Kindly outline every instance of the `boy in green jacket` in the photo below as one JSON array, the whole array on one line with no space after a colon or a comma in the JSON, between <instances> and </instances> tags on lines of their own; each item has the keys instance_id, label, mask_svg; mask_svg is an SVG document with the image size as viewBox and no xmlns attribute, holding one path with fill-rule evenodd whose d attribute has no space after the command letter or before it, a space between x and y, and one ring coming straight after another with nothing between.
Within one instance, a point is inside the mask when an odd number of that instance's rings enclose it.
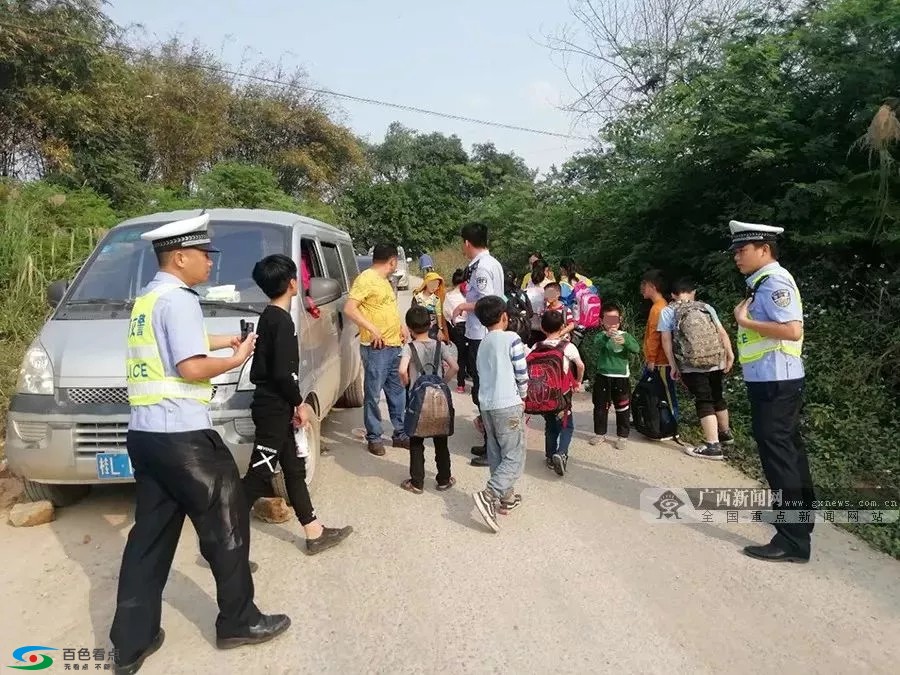
<instances>
[{"instance_id":1,"label":"boy in green jacket","mask_svg":"<svg viewBox=\"0 0 900 675\"><path fill-rule=\"evenodd\" d=\"M606 437L609 405L613 404L616 414L617 439L613 447L619 450L625 449L630 430L630 379L629 354L640 354L640 345L634 337L620 329L621 319L621 312L619 307L613 303L603 305L602 312L603 331L596 336L594 343L599 353L597 360L597 373L592 392L593 407L594 437L589 441L591 445L598 445L607 441Z\"/></svg>"}]
</instances>

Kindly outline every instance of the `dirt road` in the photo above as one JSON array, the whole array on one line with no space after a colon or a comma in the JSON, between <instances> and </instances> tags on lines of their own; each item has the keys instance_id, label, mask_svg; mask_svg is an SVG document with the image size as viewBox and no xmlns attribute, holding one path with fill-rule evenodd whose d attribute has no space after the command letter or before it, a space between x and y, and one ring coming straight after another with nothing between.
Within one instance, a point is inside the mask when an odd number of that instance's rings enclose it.
<instances>
[{"instance_id":1,"label":"dirt road","mask_svg":"<svg viewBox=\"0 0 900 675\"><path fill-rule=\"evenodd\" d=\"M817 526L809 565L772 565L741 556L742 545L769 540L770 528L762 524L654 524L639 513L639 495L647 487L754 485L730 467L687 457L671 445L634 441L626 452L588 446L589 400L581 394L576 405L576 435L565 479L544 468L541 423L529 431L527 471L518 488L524 499L522 507L502 520L502 532L491 535L472 508L471 493L483 486L487 470L468 466L468 448L475 440L469 396L457 396L460 429L451 442L457 486L444 494L436 492L429 477L424 495L414 496L397 487L408 471L405 451L389 449L386 458L371 457L351 430L361 425L360 411L336 411L323 427L327 452L321 464L322 482L314 501L326 524L353 524L356 531L346 545L311 559L299 552L300 525L253 523L252 558L261 565L255 577L258 605L265 611L287 611L295 621L289 632L268 645L220 653L214 648L215 590L209 570L199 566L193 527L187 524L164 595L165 646L143 666L146 673L450 672L455 673L519 672L764 673L897 673L900 655L900 564L831 526ZM0 618L2 665L12 665L12 650L24 644L59 648L107 648L121 551L133 515L130 488L95 489L86 501L58 512L54 523L24 530L0 525L2 611ZM64 670L60 656L49 672Z\"/></svg>"}]
</instances>

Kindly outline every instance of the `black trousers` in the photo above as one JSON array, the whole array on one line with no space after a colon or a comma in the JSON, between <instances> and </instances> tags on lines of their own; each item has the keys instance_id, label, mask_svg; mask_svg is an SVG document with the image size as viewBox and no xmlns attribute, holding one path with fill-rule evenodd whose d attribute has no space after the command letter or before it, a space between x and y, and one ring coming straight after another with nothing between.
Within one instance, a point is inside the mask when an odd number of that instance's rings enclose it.
<instances>
[{"instance_id":1,"label":"black trousers","mask_svg":"<svg viewBox=\"0 0 900 675\"><path fill-rule=\"evenodd\" d=\"M425 448L424 443L425 439L413 436L410 440L410 478L413 486L421 489L424 485L425 469ZM435 461L437 470L436 481L439 485L445 485L449 483L451 475L451 460L447 436L438 436L433 438L435 450Z\"/></svg>"},{"instance_id":2,"label":"black trousers","mask_svg":"<svg viewBox=\"0 0 900 675\"><path fill-rule=\"evenodd\" d=\"M767 382L746 382L751 407L753 436L757 444L763 470L771 490L781 490L784 510L796 511L803 509L811 509L815 498L814 489L804 444L799 431L804 379ZM809 523L775 523L776 535L772 542L790 551L809 556L811 535L814 525L812 517Z\"/></svg>"},{"instance_id":3,"label":"black trousers","mask_svg":"<svg viewBox=\"0 0 900 675\"><path fill-rule=\"evenodd\" d=\"M313 522L316 518L306 482L306 459L297 457L292 419L292 415L278 414L270 415L253 411L252 416L256 428L255 441L248 470L243 479L243 483L248 510L260 498L276 497L272 483L276 467L280 464L284 475L286 489L292 506L299 521L304 526Z\"/></svg>"},{"instance_id":4,"label":"black trousers","mask_svg":"<svg viewBox=\"0 0 900 675\"><path fill-rule=\"evenodd\" d=\"M479 392L480 388L480 379L477 368L477 355L481 344L481 340L469 340L467 352L469 373L472 379L472 388L471 392L473 402L480 412ZM486 445L486 440L483 436L483 445Z\"/></svg>"},{"instance_id":5,"label":"black trousers","mask_svg":"<svg viewBox=\"0 0 900 675\"><path fill-rule=\"evenodd\" d=\"M630 433L630 381L628 377L611 377L600 374L596 377L592 391L594 433L601 436L607 434L608 416L610 404L614 407L616 414L616 421L617 437L622 438L628 438Z\"/></svg>"},{"instance_id":6,"label":"black trousers","mask_svg":"<svg viewBox=\"0 0 900 675\"><path fill-rule=\"evenodd\" d=\"M231 453L214 430L165 434L129 430L126 442L134 472L136 487L135 523L128 536L120 569L116 612L109 635L122 664L131 663L153 640L160 630L162 596L186 516L191 519L198 536L201 553L208 562L215 578L219 611L216 626L219 637L233 637L257 622L261 615L253 601L254 588L249 565L250 528L249 517L237 467Z\"/></svg>"},{"instance_id":7,"label":"black trousers","mask_svg":"<svg viewBox=\"0 0 900 675\"><path fill-rule=\"evenodd\" d=\"M464 387L467 373L470 372L468 360L468 341L465 336L465 322L458 322L450 327L449 331L451 340L457 348L459 369L457 375L457 387Z\"/></svg>"}]
</instances>

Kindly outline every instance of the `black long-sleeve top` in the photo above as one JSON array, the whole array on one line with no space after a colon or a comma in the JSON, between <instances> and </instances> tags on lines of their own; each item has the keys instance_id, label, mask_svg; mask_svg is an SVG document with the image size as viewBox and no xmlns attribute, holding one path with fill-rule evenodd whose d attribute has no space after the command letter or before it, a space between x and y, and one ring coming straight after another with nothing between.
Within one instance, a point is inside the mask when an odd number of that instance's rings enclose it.
<instances>
[{"instance_id":1,"label":"black long-sleeve top","mask_svg":"<svg viewBox=\"0 0 900 675\"><path fill-rule=\"evenodd\" d=\"M290 314L281 308L270 304L260 316L257 328L257 341L249 378L256 387L254 394L253 407L276 411L288 412L301 403L302 399L299 387L299 351L295 326Z\"/></svg>"}]
</instances>

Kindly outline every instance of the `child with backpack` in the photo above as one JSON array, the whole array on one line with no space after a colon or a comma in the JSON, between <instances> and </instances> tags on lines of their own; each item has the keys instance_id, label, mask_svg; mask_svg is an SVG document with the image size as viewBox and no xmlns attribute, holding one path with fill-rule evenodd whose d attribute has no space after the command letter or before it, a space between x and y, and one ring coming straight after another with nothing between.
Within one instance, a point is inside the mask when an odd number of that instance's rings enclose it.
<instances>
[{"instance_id":1,"label":"child with backpack","mask_svg":"<svg viewBox=\"0 0 900 675\"><path fill-rule=\"evenodd\" d=\"M734 439L730 430L729 415L723 392L723 379L734 363L734 355L728 334L722 326L715 311L710 305L696 300L696 286L690 279L681 279L673 287L672 297L674 302L665 308L660 315L658 330L661 335L663 348L672 366L673 379L681 379L695 400L696 409L704 433L705 443L699 446L683 448L687 455L713 460L724 459L722 445L733 445Z\"/></svg>"},{"instance_id":2,"label":"child with backpack","mask_svg":"<svg viewBox=\"0 0 900 675\"><path fill-rule=\"evenodd\" d=\"M568 450L574 431L574 416L572 412L572 393L580 388L585 368L577 348L572 343L562 339L561 332L564 327L562 314L556 311L544 312L541 321L541 327L546 339L536 345L526 358L529 378L528 393L525 400L525 414L541 414L545 422L545 447L546 465L560 476L564 476L567 468Z\"/></svg>"},{"instance_id":3,"label":"child with backpack","mask_svg":"<svg viewBox=\"0 0 900 675\"><path fill-rule=\"evenodd\" d=\"M424 483L424 438L432 437L435 448L435 460L437 468L436 483L437 490L444 491L453 486L457 480L451 475L451 461L447 438L453 433L454 411L451 394L447 383L453 379L458 369L457 364L449 350L443 348L443 344L429 335L431 320L429 312L423 306L413 306L406 313L406 323L412 337L411 341L403 346L399 368L400 381L407 387L407 406L404 419L405 431L410 439L410 478L401 483L402 488L414 494L422 494Z\"/></svg>"},{"instance_id":4,"label":"child with backpack","mask_svg":"<svg viewBox=\"0 0 900 675\"><path fill-rule=\"evenodd\" d=\"M554 311L562 314L564 318L564 324L560 334L562 339L569 340L569 334L575 329L576 325L574 317L570 308L561 301L561 285L555 281L545 286L544 290L545 298L545 305L544 312L550 312Z\"/></svg>"},{"instance_id":5,"label":"child with backpack","mask_svg":"<svg viewBox=\"0 0 900 675\"><path fill-rule=\"evenodd\" d=\"M606 442L608 415L610 404L615 408L617 440L614 447L619 450L624 450L630 433L630 378L629 355L640 353L641 347L634 337L621 329L621 311L615 303L608 303L603 306L602 315L602 331L595 338L594 344L598 353L596 368L596 375L592 392L594 436L589 442L592 446Z\"/></svg>"},{"instance_id":6,"label":"child with backpack","mask_svg":"<svg viewBox=\"0 0 900 675\"><path fill-rule=\"evenodd\" d=\"M481 389L479 393L480 425L484 429L490 477L485 488L473 495L476 507L492 532L499 532L498 513L507 513L519 505L521 497L514 492L515 483L523 473L526 455L525 436L524 403L529 384L524 344L517 334L507 330L508 325L507 306L503 297L487 296L478 300L474 309L476 317L488 330L488 335L481 342L476 360Z\"/></svg>"}]
</instances>

